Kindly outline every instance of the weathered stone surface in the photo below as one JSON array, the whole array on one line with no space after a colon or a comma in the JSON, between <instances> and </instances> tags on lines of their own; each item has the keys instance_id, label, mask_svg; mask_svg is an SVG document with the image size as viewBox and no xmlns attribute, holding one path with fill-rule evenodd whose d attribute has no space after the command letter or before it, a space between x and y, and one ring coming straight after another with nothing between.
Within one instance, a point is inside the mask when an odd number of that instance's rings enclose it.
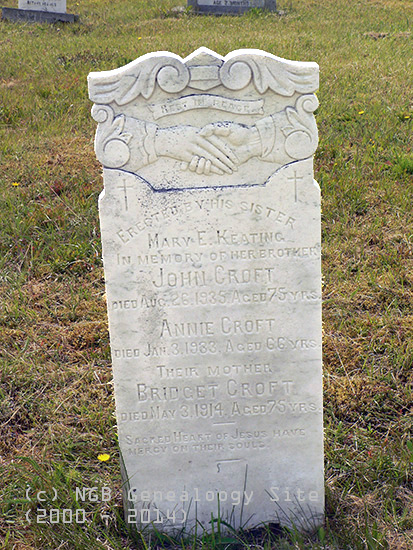
<instances>
[{"instance_id":1,"label":"weathered stone surface","mask_svg":"<svg viewBox=\"0 0 413 550\"><path fill-rule=\"evenodd\" d=\"M264 9L270 11L276 11L276 0L188 0L188 6L192 7L192 9L198 13L205 14L214 14L218 15L233 14L241 14L246 12L251 9L257 8L258 9Z\"/></svg>"},{"instance_id":2,"label":"weathered stone surface","mask_svg":"<svg viewBox=\"0 0 413 550\"><path fill-rule=\"evenodd\" d=\"M239 50L223 58L203 47L185 59L167 52L146 55L120 69L88 75L93 118L99 123L95 143L96 154L104 167L104 188L99 201L119 439L129 491L126 498L129 522L140 525L151 522L160 530L193 529L197 520L208 527L213 512L237 527L251 527L266 521L304 526L321 524L323 513L323 483L321 343L320 191L313 177L313 154L317 145L317 130L313 113L317 106L318 65L287 61L257 50Z\"/></svg>"},{"instance_id":3,"label":"weathered stone surface","mask_svg":"<svg viewBox=\"0 0 413 550\"><path fill-rule=\"evenodd\" d=\"M66 0L19 0L18 5L19 9L40 11L60 13L66 13Z\"/></svg>"}]
</instances>

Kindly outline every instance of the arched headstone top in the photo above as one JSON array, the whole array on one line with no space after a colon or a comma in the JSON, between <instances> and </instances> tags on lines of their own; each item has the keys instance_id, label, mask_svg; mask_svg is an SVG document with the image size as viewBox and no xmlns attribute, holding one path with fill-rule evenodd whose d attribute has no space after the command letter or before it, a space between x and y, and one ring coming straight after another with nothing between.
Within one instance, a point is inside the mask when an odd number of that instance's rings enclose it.
<instances>
[{"instance_id":1,"label":"arched headstone top","mask_svg":"<svg viewBox=\"0 0 413 550\"><path fill-rule=\"evenodd\" d=\"M119 169L139 176L155 190L187 189L211 186L213 174L215 187L258 185L264 185L271 175L286 164L311 157L316 148L318 140L316 124L313 114L318 105L314 92L318 89L318 64L310 62L288 61L262 51L251 49L237 50L223 57L206 48L200 48L184 59L173 53L161 52L145 55L121 68L89 75L89 97L95 104L91 113L99 124L95 144L97 156L106 168Z\"/></svg>"}]
</instances>

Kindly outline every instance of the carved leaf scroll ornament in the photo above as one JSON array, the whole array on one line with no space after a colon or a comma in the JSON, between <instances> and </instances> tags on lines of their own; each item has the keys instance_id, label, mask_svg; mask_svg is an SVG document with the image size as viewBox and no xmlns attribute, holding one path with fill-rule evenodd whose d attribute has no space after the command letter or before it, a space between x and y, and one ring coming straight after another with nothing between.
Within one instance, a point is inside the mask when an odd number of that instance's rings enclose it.
<instances>
[{"instance_id":1,"label":"carved leaf scroll ornament","mask_svg":"<svg viewBox=\"0 0 413 550\"><path fill-rule=\"evenodd\" d=\"M303 93L310 93L315 91L318 87L318 68L316 64L312 63L306 63L288 62L274 56L265 56L257 54L247 56L243 53L240 54L231 56L222 66L220 70L220 76L222 84L227 88L233 90L239 90L248 85L251 80L251 78L259 94L263 94L269 89L278 94L290 97L296 92Z\"/></svg>"},{"instance_id":2,"label":"carved leaf scroll ornament","mask_svg":"<svg viewBox=\"0 0 413 550\"><path fill-rule=\"evenodd\" d=\"M297 160L308 158L315 153L318 143L318 132L316 122L313 114L319 104L317 97L313 94L308 94L298 98L295 107L288 107L284 110L289 123L281 128L285 137L285 141L284 145L286 153L292 158Z\"/></svg>"},{"instance_id":3,"label":"carved leaf scroll ornament","mask_svg":"<svg viewBox=\"0 0 413 550\"><path fill-rule=\"evenodd\" d=\"M184 64L179 56L166 52L165 55L150 56L146 55L117 70L89 74L89 98L96 103L107 104L114 102L120 106L128 104L141 95L146 99L152 95L156 84L164 91L168 93L179 93L188 85L190 78L188 67Z\"/></svg>"},{"instance_id":4,"label":"carved leaf scroll ornament","mask_svg":"<svg viewBox=\"0 0 413 550\"><path fill-rule=\"evenodd\" d=\"M269 89L280 95L290 97L296 92L308 94L318 90L318 67L316 63L288 61L259 50L237 50L224 58L206 48L200 48L185 59L168 52L160 52L155 56L147 54L125 66L115 70L89 74L89 98L96 103L107 104L114 102L119 106L128 104L141 95L147 100L153 93L156 85L168 93L179 93L187 87L199 88L197 77L200 68L218 67L218 78L210 85L214 87L221 85L230 90L241 90L252 81L258 92L262 95ZM215 64L211 63L214 58Z\"/></svg>"},{"instance_id":5,"label":"carved leaf scroll ornament","mask_svg":"<svg viewBox=\"0 0 413 550\"><path fill-rule=\"evenodd\" d=\"M123 115L115 118L113 109L106 105L94 105L92 108L92 116L95 121L99 123L95 138L95 150L98 160L105 166L109 168L119 168L125 165L130 159L130 152L129 145L132 135L124 131L125 119Z\"/></svg>"}]
</instances>

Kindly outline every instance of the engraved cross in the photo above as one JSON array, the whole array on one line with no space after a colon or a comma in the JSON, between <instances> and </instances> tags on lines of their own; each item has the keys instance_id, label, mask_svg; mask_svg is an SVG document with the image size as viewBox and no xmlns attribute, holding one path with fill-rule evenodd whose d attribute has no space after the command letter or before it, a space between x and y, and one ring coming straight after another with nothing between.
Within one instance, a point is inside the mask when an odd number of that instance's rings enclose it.
<instances>
[{"instance_id":1,"label":"engraved cross","mask_svg":"<svg viewBox=\"0 0 413 550\"><path fill-rule=\"evenodd\" d=\"M119 189L123 189L124 193L125 209L127 212L128 210L128 202L127 189L131 188L131 186L127 186L125 180L123 180L123 185L117 188Z\"/></svg>"},{"instance_id":2,"label":"engraved cross","mask_svg":"<svg viewBox=\"0 0 413 550\"><path fill-rule=\"evenodd\" d=\"M298 198L297 189L297 184L298 180L301 180L305 178L301 177L298 177L296 171L294 171L294 176L288 178L289 181L293 181L294 183L294 188L295 202L297 202L297 196Z\"/></svg>"}]
</instances>

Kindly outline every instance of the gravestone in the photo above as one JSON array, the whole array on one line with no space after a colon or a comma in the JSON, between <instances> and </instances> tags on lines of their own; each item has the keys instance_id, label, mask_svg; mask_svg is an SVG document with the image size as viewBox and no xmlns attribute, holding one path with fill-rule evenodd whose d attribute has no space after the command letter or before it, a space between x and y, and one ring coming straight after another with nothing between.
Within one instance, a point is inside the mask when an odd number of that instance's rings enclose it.
<instances>
[{"instance_id":1,"label":"gravestone","mask_svg":"<svg viewBox=\"0 0 413 550\"><path fill-rule=\"evenodd\" d=\"M276 0L188 0L188 7L191 7L196 13L205 14L225 15L226 14L241 14L253 9L261 9L271 11L276 11Z\"/></svg>"},{"instance_id":2,"label":"gravestone","mask_svg":"<svg viewBox=\"0 0 413 550\"><path fill-rule=\"evenodd\" d=\"M60 21L61 22L73 22L78 20L78 16L76 15L66 13L66 0L19 0L18 5L18 9L10 8L2 8L2 18L14 21L35 22L47 22L52 23Z\"/></svg>"},{"instance_id":3,"label":"gravestone","mask_svg":"<svg viewBox=\"0 0 413 550\"><path fill-rule=\"evenodd\" d=\"M19 9L32 10L59 13L66 13L66 0L19 0L18 5Z\"/></svg>"},{"instance_id":4,"label":"gravestone","mask_svg":"<svg viewBox=\"0 0 413 550\"><path fill-rule=\"evenodd\" d=\"M125 485L125 503L128 522L141 527L150 523L162 531L211 527L211 513L237 527L249 528L268 521L304 529L321 524L323 517L323 460L321 338L320 190L313 178L313 156L318 140L314 112L317 107L318 67L315 63L287 61L258 50L239 50L222 57L203 47L185 59L168 52L150 53L117 70L90 74L88 79L93 118L98 124L94 149L103 167L104 189L99 200L100 217L119 441Z\"/></svg>"}]
</instances>

